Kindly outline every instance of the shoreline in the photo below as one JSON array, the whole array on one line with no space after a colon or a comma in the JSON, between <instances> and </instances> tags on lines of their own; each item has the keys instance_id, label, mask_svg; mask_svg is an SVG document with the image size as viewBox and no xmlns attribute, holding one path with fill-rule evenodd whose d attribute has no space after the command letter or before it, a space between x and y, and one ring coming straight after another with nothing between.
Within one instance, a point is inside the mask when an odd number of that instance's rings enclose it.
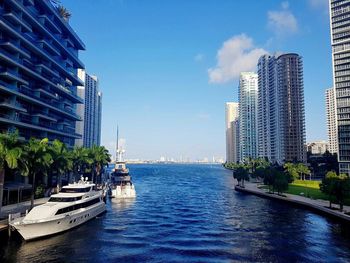
<instances>
[{"instance_id":1,"label":"shoreline","mask_svg":"<svg viewBox=\"0 0 350 263\"><path fill-rule=\"evenodd\" d=\"M240 186L236 185L235 187L235 191L240 192L246 194L251 194L262 198L284 202L288 203L292 205L304 208L312 211L318 214L332 218L340 221L344 223L350 223L350 216L343 213L338 210L332 210L320 203L326 203L322 200L316 200L296 195L286 194L285 193L286 197L282 196L276 194L268 193L261 189L257 188L257 185L251 186L254 184L246 184L249 186L244 188Z\"/></svg>"}]
</instances>

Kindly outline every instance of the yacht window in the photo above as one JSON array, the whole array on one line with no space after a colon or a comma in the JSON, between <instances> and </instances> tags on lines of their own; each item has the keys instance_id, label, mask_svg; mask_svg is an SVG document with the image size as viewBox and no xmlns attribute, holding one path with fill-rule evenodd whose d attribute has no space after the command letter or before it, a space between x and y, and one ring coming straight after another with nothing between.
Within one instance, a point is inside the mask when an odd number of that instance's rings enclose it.
<instances>
[{"instance_id":1,"label":"yacht window","mask_svg":"<svg viewBox=\"0 0 350 263\"><path fill-rule=\"evenodd\" d=\"M58 210L56 213L56 215L67 213L69 212L83 208L85 208L100 202L100 197L93 199L86 202L74 205L59 209Z\"/></svg>"},{"instance_id":2,"label":"yacht window","mask_svg":"<svg viewBox=\"0 0 350 263\"><path fill-rule=\"evenodd\" d=\"M52 197L47 201L50 202L70 202L77 201L82 199L82 197Z\"/></svg>"},{"instance_id":3,"label":"yacht window","mask_svg":"<svg viewBox=\"0 0 350 263\"><path fill-rule=\"evenodd\" d=\"M83 188L62 188L60 192L69 193L78 193L89 192L91 189L91 187L87 187Z\"/></svg>"}]
</instances>

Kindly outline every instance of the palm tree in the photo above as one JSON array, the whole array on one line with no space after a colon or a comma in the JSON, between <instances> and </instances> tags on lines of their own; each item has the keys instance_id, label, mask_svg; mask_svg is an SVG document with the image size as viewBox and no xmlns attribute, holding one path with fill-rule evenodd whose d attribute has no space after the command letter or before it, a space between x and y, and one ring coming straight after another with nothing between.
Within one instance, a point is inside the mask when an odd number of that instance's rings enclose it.
<instances>
[{"instance_id":1,"label":"palm tree","mask_svg":"<svg viewBox=\"0 0 350 263\"><path fill-rule=\"evenodd\" d=\"M5 178L5 168L6 166L11 169L14 169L18 167L18 163L22 153L22 149L20 147L17 138L18 140L18 133L16 132L14 133L0 134L0 212L1 210L3 199L3 190Z\"/></svg>"},{"instance_id":2,"label":"palm tree","mask_svg":"<svg viewBox=\"0 0 350 263\"><path fill-rule=\"evenodd\" d=\"M104 146L99 146L93 145L89 150L89 156L92 162L91 163L91 167L92 181L94 182L95 175L99 177L102 170L104 166L105 166L111 161L109 152L108 151Z\"/></svg>"},{"instance_id":3,"label":"palm tree","mask_svg":"<svg viewBox=\"0 0 350 263\"><path fill-rule=\"evenodd\" d=\"M49 149L48 139L46 138L40 140L31 138L28 143L24 145L23 150L24 150L23 155L23 160L25 164L27 172L23 174L28 175L32 180L31 206L32 208L34 204L35 183L36 175L40 173L46 176L48 170L50 166L53 162Z\"/></svg>"},{"instance_id":4,"label":"palm tree","mask_svg":"<svg viewBox=\"0 0 350 263\"><path fill-rule=\"evenodd\" d=\"M303 180L305 180L305 176L308 175L310 175L310 176L311 177L311 171L309 169L305 164L301 163L297 164L297 170L300 175L300 178ZM310 180L312 179L310 178Z\"/></svg>"},{"instance_id":5,"label":"palm tree","mask_svg":"<svg viewBox=\"0 0 350 263\"><path fill-rule=\"evenodd\" d=\"M71 13L63 6L62 5L58 5L57 7L56 5L56 9L59 15L67 22L69 22L69 20L71 17Z\"/></svg>"},{"instance_id":6,"label":"palm tree","mask_svg":"<svg viewBox=\"0 0 350 263\"><path fill-rule=\"evenodd\" d=\"M250 167L245 164L237 164L235 168L233 174L234 178L237 179L238 183L239 186L244 187L244 182L245 180L249 180L249 172L248 174L249 168Z\"/></svg>"},{"instance_id":7,"label":"palm tree","mask_svg":"<svg viewBox=\"0 0 350 263\"><path fill-rule=\"evenodd\" d=\"M67 148L65 144L58 140L54 140L52 144L49 148L49 153L51 154L52 158L51 170L56 172L57 176L57 191L61 190L60 189L61 183L61 176L66 173L70 170L72 169L72 162L71 155Z\"/></svg>"},{"instance_id":8,"label":"palm tree","mask_svg":"<svg viewBox=\"0 0 350 263\"><path fill-rule=\"evenodd\" d=\"M285 171L289 176L289 178L291 182L297 180L299 177L300 176L299 173L298 165L293 163L287 162L289 163L285 163L283 167L285 170Z\"/></svg>"},{"instance_id":9,"label":"palm tree","mask_svg":"<svg viewBox=\"0 0 350 263\"><path fill-rule=\"evenodd\" d=\"M81 147L75 147L71 153L72 164L72 168L75 180L77 179L77 175L81 175L89 169L91 170L91 167L93 163L93 159L90 157L92 156L89 148Z\"/></svg>"}]
</instances>

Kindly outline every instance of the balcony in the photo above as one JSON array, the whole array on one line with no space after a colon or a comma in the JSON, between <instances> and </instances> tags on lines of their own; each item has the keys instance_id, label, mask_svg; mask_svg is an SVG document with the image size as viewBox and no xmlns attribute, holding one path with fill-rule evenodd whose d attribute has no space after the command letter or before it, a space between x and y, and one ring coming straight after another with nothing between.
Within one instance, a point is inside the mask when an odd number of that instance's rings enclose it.
<instances>
[{"instance_id":1,"label":"balcony","mask_svg":"<svg viewBox=\"0 0 350 263\"><path fill-rule=\"evenodd\" d=\"M3 14L3 18L4 17L13 24L15 25L19 25L28 32L32 32L32 31L31 27L24 22L23 19L19 19L14 13L10 12L10 13Z\"/></svg>"},{"instance_id":2,"label":"balcony","mask_svg":"<svg viewBox=\"0 0 350 263\"><path fill-rule=\"evenodd\" d=\"M54 88L56 88L62 95L67 97L71 99L73 102L78 103L83 103L83 100L78 96L74 94L67 88L60 84L55 84L42 76L31 69L34 66L30 66L31 62L27 63L26 67L18 62L13 58L0 53L0 60L3 60L7 62L12 65L17 67L24 71L29 75L49 85ZM23 84L28 85L30 84L26 81L18 77L14 74L9 73L8 70L7 71L0 73L0 77L1 75L4 78L15 80L20 82Z\"/></svg>"},{"instance_id":3,"label":"balcony","mask_svg":"<svg viewBox=\"0 0 350 263\"><path fill-rule=\"evenodd\" d=\"M50 92L42 88L35 88L34 91L38 91L41 95L45 96L51 99L57 100L58 99L58 95L57 94L53 94L53 92ZM49 103L52 101L48 100L46 101ZM42 96L39 97L42 98Z\"/></svg>"},{"instance_id":4,"label":"balcony","mask_svg":"<svg viewBox=\"0 0 350 263\"><path fill-rule=\"evenodd\" d=\"M71 36L75 43L74 43L79 49L84 50L85 50L85 46L84 44L74 31L69 25L68 23L63 20L53 8L52 6L44 1L39 1L38 4L41 4L45 9L49 9L58 22L59 22L65 31Z\"/></svg>"},{"instance_id":5,"label":"balcony","mask_svg":"<svg viewBox=\"0 0 350 263\"><path fill-rule=\"evenodd\" d=\"M47 120L54 122L58 122L56 121L58 120L48 115L49 114L41 111L36 111L33 113L32 114L33 117L38 117L42 119Z\"/></svg>"},{"instance_id":6,"label":"balcony","mask_svg":"<svg viewBox=\"0 0 350 263\"><path fill-rule=\"evenodd\" d=\"M38 16L42 23L47 26L54 31L56 32L54 33L60 34L62 33L59 27L55 26L57 25L51 21L47 15L43 14Z\"/></svg>"},{"instance_id":7,"label":"balcony","mask_svg":"<svg viewBox=\"0 0 350 263\"><path fill-rule=\"evenodd\" d=\"M54 56L61 56L61 53L55 48L44 39L41 39L37 41L40 45L42 48L46 48L46 49L54 54Z\"/></svg>"},{"instance_id":8,"label":"balcony","mask_svg":"<svg viewBox=\"0 0 350 263\"><path fill-rule=\"evenodd\" d=\"M56 60L51 57L45 50L41 49L39 49L34 43L35 39L34 41L32 38L25 34L23 34L17 30L13 28L4 22L4 21L0 20L0 28L9 32L15 36L16 37L22 40L22 41L31 51L40 56L45 58L54 64L65 76L70 78L72 79L74 84L77 85L81 85L81 80L75 75L71 72L66 69L64 65L62 65Z\"/></svg>"},{"instance_id":9,"label":"balcony","mask_svg":"<svg viewBox=\"0 0 350 263\"><path fill-rule=\"evenodd\" d=\"M45 65L41 63L42 64L39 64L35 65L35 67L40 69L41 71L45 71L45 72L50 74L58 78L60 78L60 77L59 73L56 72L51 69Z\"/></svg>"},{"instance_id":10,"label":"balcony","mask_svg":"<svg viewBox=\"0 0 350 263\"><path fill-rule=\"evenodd\" d=\"M7 51L11 52L15 52L19 53L22 57L29 59L30 59L30 55L26 52L24 50L22 47L20 47L12 42L8 41L2 41L1 43L0 41L0 46L7 50Z\"/></svg>"},{"instance_id":11,"label":"balcony","mask_svg":"<svg viewBox=\"0 0 350 263\"><path fill-rule=\"evenodd\" d=\"M6 79L12 81L16 81L26 85L29 85L29 83L23 79L17 74L13 72L13 73L8 70L6 70L1 72L0 71L0 76L2 79Z\"/></svg>"},{"instance_id":12,"label":"balcony","mask_svg":"<svg viewBox=\"0 0 350 263\"><path fill-rule=\"evenodd\" d=\"M6 99L0 102L0 108L3 108L15 110L23 112L27 112L27 110L19 103L15 101L11 101L7 99Z\"/></svg>"},{"instance_id":13,"label":"balcony","mask_svg":"<svg viewBox=\"0 0 350 263\"><path fill-rule=\"evenodd\" d=\"M52 102L49 100L41 98L35 95L30 91L26 89L22 88L18 91L7 87L1 84L0 85L0 90L9 94L12 94L17 96L21 98L21 99L40 106L49 108L49 109L54 111L60 114L62 114L75 121L81 121L81 117L73 112L69 112L64 109L63 107L59 106L53 106Z\"/></svg>"},{"instance_id":14,"label":"balcony","mask_svg":"<svg viewBox=\"0 0 350 263\"><path fill-rule=\"evenodd\" d=\"M40 23L38 21L31 13L32 12L28 12L26 8L21 4L15 0L11 0L9 1L22 11L24 15L28 17L35 26L43 32L51 39L55 41L57 45L61 47L62 51L67 55L76 63L77 67L84 68L84 66L82 62L73 54L69 51L68 51L67 47L63 46L63 44L53 35Z\"/></svg>"}]
</instances>

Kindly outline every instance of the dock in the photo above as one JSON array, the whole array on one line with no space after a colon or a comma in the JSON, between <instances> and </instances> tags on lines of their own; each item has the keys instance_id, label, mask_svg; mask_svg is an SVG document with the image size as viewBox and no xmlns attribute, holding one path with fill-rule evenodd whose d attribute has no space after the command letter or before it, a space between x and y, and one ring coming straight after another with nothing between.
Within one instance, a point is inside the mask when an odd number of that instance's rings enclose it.
<instances>
[{"instance_id":1,"label":"dock","mask_svg":"<svg viewBox=\"0 0 350 263\"><path fill-rule=\"evenodd\" d=\"M313 199L297 195L283 193L283 195L279 195L271 193L266 192L264 189L258 188L258 184L254 183L246 183L244 187L236 185L235 190L243 193L255 195L263 198L275 200L284 202L311 210L316 213L326 216L330 217L339 221L346 223L350 223L350 215L344 213L346 212L350 212L350 206L344 206L343 209L344 211L342 212L338 210L333 210L329 208L329 201L317 199ZM333 208L337 206L336 204L333 204Z\"/></svg>"},{"instance_id":2,"label":"dock","mask_svg":"<svg viewBox=\"0 0 350 263\"><path fill-rule=\"evenodd\" d=\"M19 203L5 206L4 205L1 209L0 216L0 232L1 232L8 229L8 219L10 214L15 214L19 213L21 214L25 214L26 210L30 210L30 201L27 201ZM40 205L47 202L49 198L48 197L46 198L35 199L34 201L34 206Z\"/></svg>"}]
</instances>

